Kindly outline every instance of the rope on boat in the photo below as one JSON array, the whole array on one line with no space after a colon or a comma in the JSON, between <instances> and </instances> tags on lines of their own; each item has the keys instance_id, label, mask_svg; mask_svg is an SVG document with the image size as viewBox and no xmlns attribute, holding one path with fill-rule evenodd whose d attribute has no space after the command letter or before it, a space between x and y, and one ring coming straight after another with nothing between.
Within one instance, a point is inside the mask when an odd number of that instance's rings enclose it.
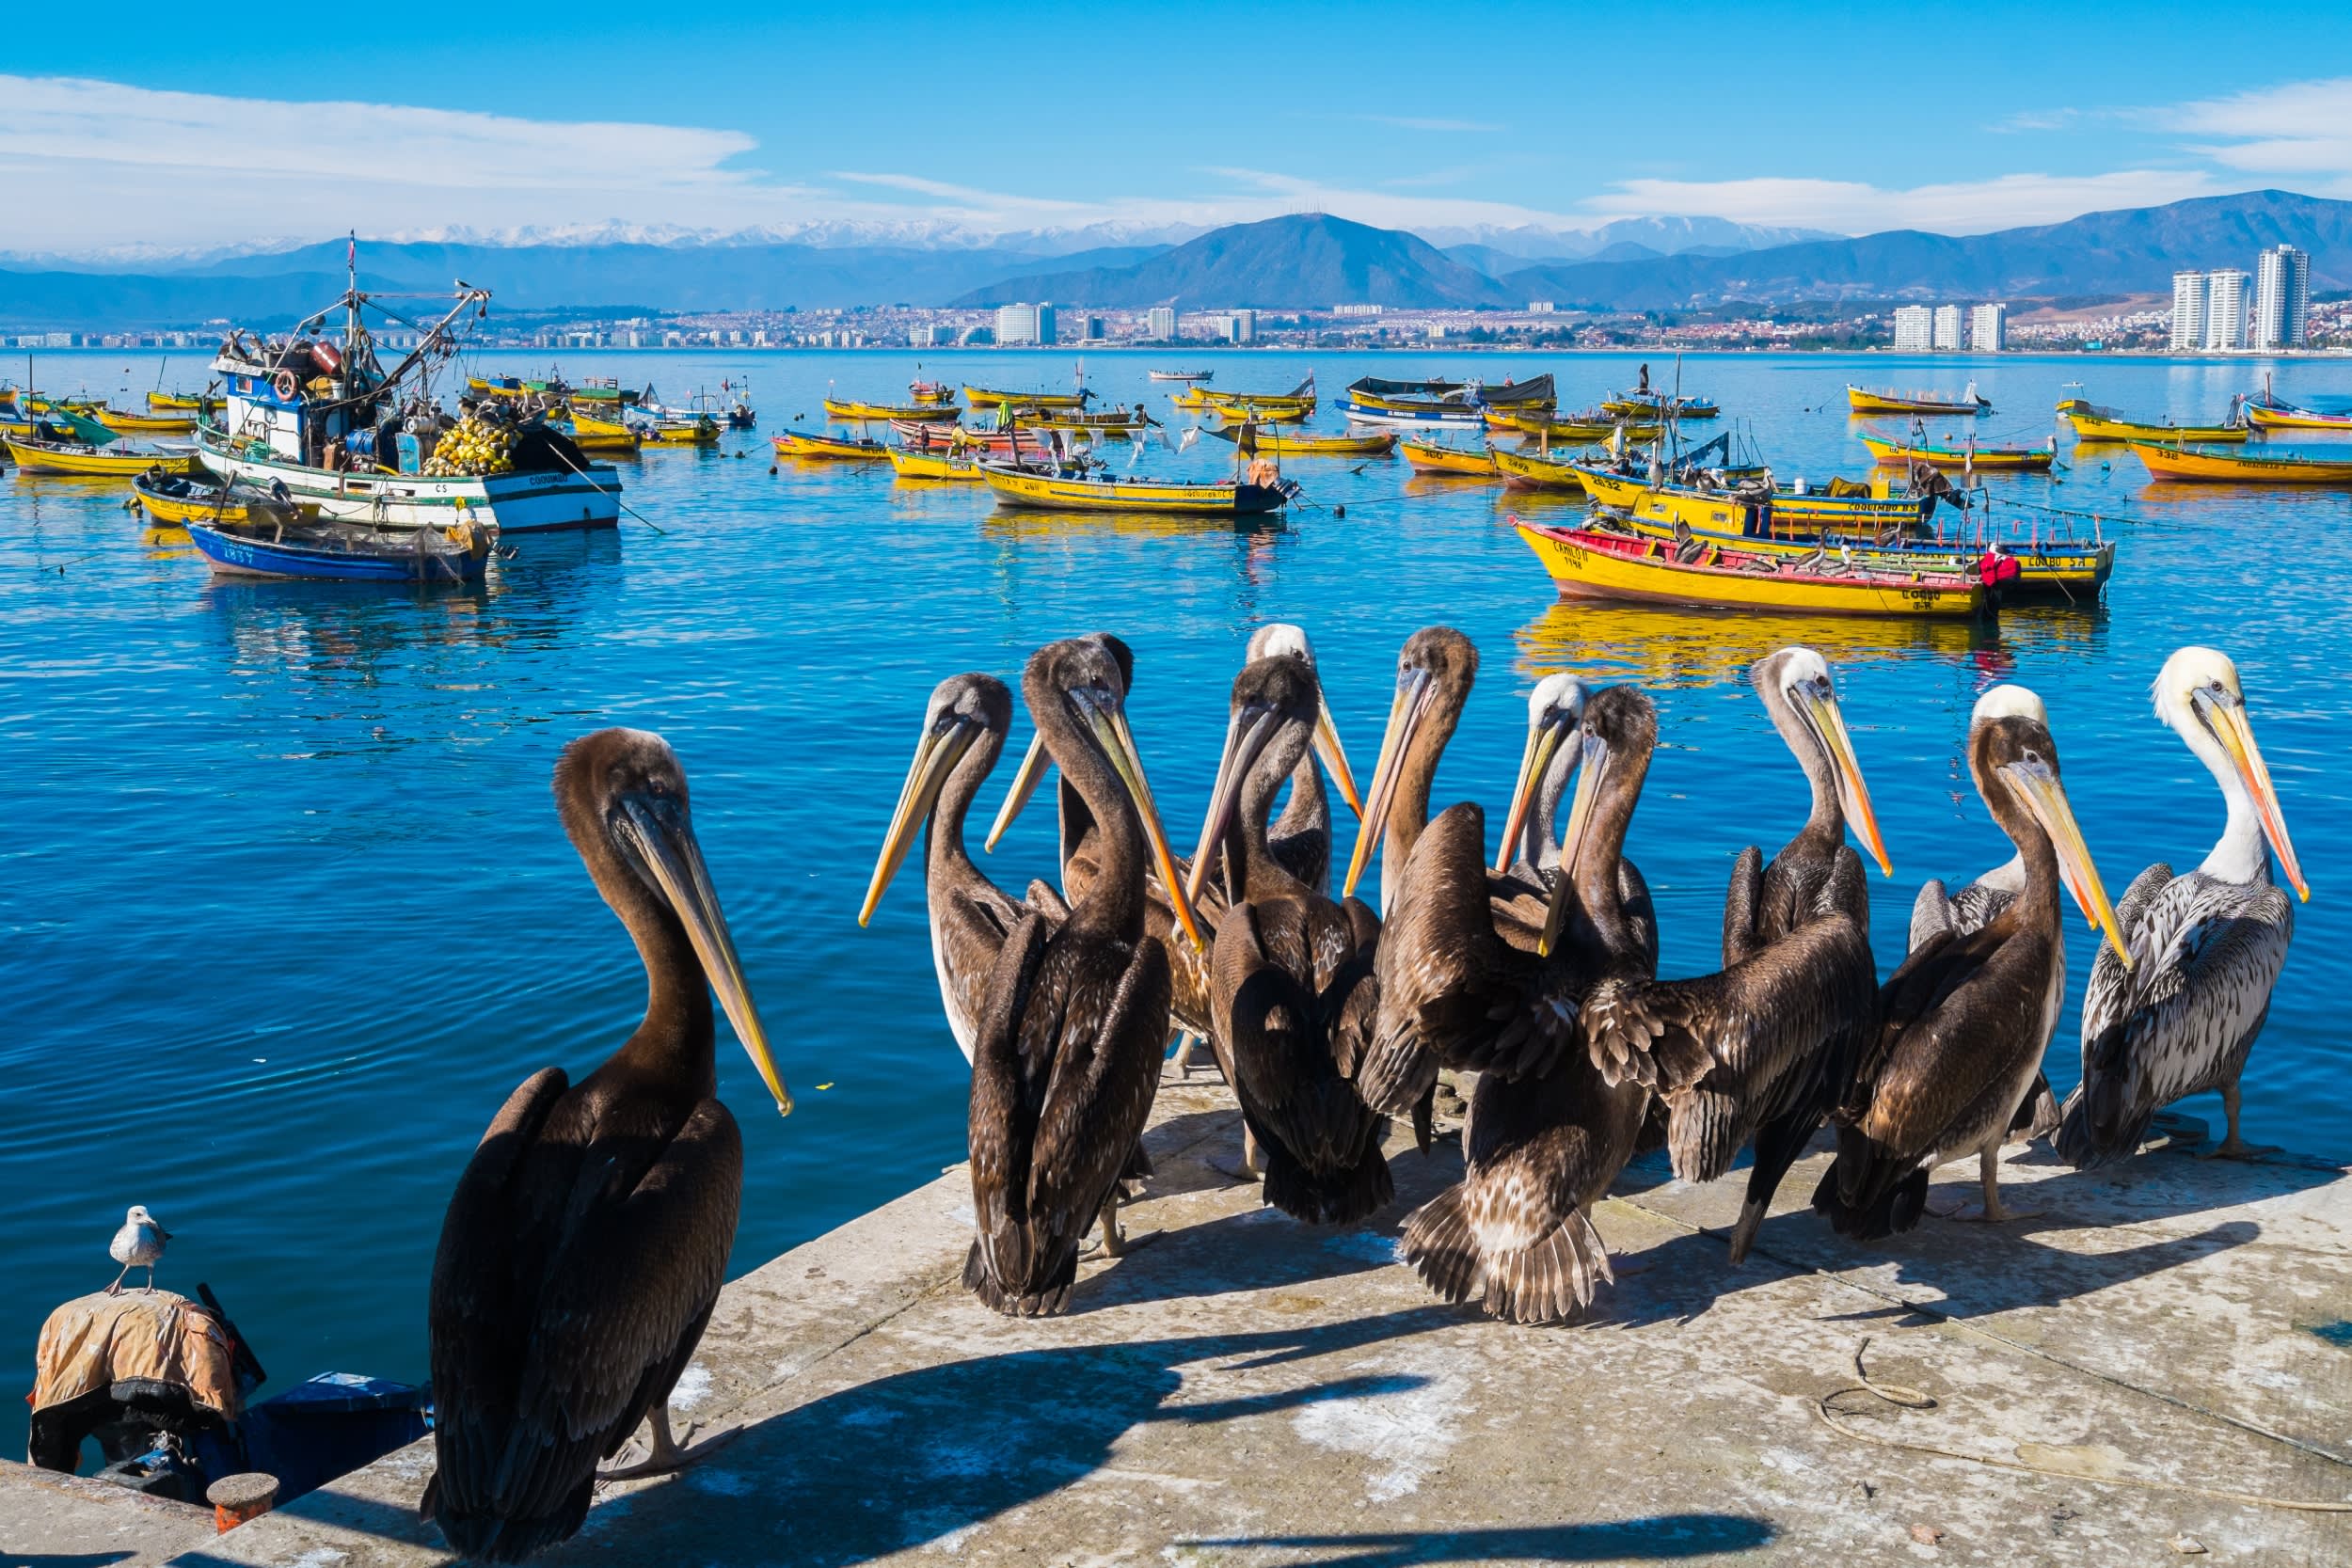
<instances>
[{"instance_id":1,"label":"rope on boat","mask_svg":"<svg viewBox=\"0 0 2352 1568\"><path fill-rule=\"evenodd\" d=\"M2228 1491L2122 1473L2096 1473L2091 1470L1967 1451L1861 1431L1842 1420L1833 1402L1848 1394L1864 1393L1903 1410L1938 1409L1938 1401L1929 1394L1899 1385L1874 1381L1867 1371L1863 1357L1870 1341L1867 1336L1855 1347L1852 1370L1857 1382L1819 1397L1815 1403L1820 1418L1834 1431L1850 1439L1907 1452L1957 1460L2010 1471L2099 1484L2124 1485L2188 1495L2229 1503L2312 1513L2352 1514L2352 1502L2299 1499Z\"/></svg>"},{"instance_id":2,"label":"rope on boat","mask_svg":"<svg viewBox=\"0 0 2352 1568\"><path fill-rule=\"evenodd\" d=\"M621 499L617 492L607 491L583 470L569 461L561 451L550 445L548 450L568 467L589 483L592 489L612 500L620 510L628 513L631 517L660 535L667 536L667 531L652 523Z\"/></svg>"}]
</instances>

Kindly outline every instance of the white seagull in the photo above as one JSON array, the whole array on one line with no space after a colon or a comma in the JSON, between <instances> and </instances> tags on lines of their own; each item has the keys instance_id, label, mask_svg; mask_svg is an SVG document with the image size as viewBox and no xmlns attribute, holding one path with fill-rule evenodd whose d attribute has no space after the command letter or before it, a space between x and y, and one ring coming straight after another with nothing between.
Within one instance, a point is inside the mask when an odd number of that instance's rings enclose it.
<instances>
[{"instance_id":1,"label":"white seagull","mask_svg":"<svg viewBox=\"0 0 2352 1568\"><path fill-rule=\"evenodd\" d=\"M154 1268L171 1236L143 1205L133 1205L127 1211L124 1224L114 1235L108 1249L110 1257L123 1266L116 1281L109 1285L105 1293L112 1295L120 1292L123 1279L135 1266L147 1269L147 1290L152 1291Z\"/></svg>"},{"instance_id":2,"label":"white seagull","mask_svg":"<svg viewBox=\"0 0 2352 1568\"><path fill-rule=\"evenodd\" d=\"M2083 1084L2069 1097L2056 1141L2060 1156L2085 1168L2132 1155L2157 1110L2185 1096L2218 1089L2227 1117L2227 1136L2212 1154L2238 1159L2264 1152L2239 1136L2239 1081L2283 964L2293 929L2292 902L2270 879L2265 837L2288 881L2307 902L2309 895L2269 776L2252 735L2237 671L2229 657L2213 649L2189 645L2169 657L2153 688L2155 711L2212 771L2228 808L2224 830L2201 865L2180 877L2162 862L2146 868L2118 903L2119 924L2136 962L2129 972L2104 950L2094 962L2081 1015Z\"/></svg>"}]
</instances>

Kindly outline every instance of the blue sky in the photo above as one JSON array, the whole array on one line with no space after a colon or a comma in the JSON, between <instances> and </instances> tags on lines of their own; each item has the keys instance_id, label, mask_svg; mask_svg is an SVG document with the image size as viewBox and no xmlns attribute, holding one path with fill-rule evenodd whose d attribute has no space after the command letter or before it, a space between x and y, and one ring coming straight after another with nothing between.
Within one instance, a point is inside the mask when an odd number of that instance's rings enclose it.
<instances>
[{"instance_id":1,"label":"blue sky","mask_svg":"<svg viewBox=\"0 0 2352 1568\"><path fill-rule=\"evenodd\" d=\"M365 7L338 10L119 6L96 28L70 6L18 7L0 50L0 252L219 244L261 238L625 224L717 230L822 221L948 223L974 232L1225 221L1311 209L1413 229L1590 227L1617 215L1683 214L1854 232L1903 226L1968 232L2266 184L2352 198L2352 80L2328 78L2352 32L2342 7L2223 14L2207 6L1973 6L1919 19L1882 7L1522 7L959 5L812 10L581 4L453 12L447 24L405 27L395 49Z\"/></svg>"}]
</instances>

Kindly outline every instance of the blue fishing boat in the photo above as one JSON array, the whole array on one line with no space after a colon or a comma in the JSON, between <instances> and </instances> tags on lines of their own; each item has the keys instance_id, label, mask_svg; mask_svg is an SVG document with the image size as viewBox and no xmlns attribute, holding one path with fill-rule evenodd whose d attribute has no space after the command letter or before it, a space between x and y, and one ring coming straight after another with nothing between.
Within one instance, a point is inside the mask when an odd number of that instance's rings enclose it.
<instances>
[{"instance_id":1,"label":"blue fishing boat","mask_svg":"<svg viewBox=\"0 0 2352 1568\"><path fill-rule=\"evenodd\" d=\"M464 521L447 528L428 527L390 533L357 527L329 524L269 531L231 529L191 520L185 525L191 539L216 573L277 578L384 582L451 583L480 580L493 546L491 531Z\"/></svg>"}]
</instances>

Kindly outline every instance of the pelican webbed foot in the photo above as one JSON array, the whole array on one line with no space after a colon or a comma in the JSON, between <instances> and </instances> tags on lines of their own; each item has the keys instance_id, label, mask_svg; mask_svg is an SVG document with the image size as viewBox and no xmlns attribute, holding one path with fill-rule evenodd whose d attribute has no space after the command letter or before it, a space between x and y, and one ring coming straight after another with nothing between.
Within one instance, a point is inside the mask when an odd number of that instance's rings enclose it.
<instances>
[{"instance_id":1,"label":"pelican webbed foot","mask_svg":"<svg viewBox=\"0 0 2352 1568\"><path fill-rule=\"evenodd\" d=\"M2211 1148L2196 1151L2196 1157L2202 1160L2259 1161L2265 1156L2280 1152L2281 1147L2250 1144L2247 1143L2233 1133Z\"/></svg>"},{"instance_id":2,"label":"pelican webbed foot","mask_svg":"<svg viewBox=\"0 0 2352 1568\"><path fill-rule=\"evenodd\" d=\"M681 1446L670 1433L666 1403L656 1407L647 1420L652 1434L644 1459L612 1469L598 1470L596 1479L601 1484L675 1472L700 1461L739 1433L739 1427L728 1427L691 1448ZM685 1432L690 1439L697 1429L690 1423Z\"/></svg>"}]
</instances>

